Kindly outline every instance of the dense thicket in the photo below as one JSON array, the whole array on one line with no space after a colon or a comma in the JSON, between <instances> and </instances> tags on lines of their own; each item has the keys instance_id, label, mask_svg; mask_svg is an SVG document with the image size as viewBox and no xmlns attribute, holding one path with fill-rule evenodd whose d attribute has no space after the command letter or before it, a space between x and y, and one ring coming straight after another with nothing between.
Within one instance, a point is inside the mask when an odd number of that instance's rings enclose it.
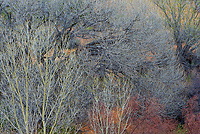
<instances>
[{"instance_id":1,"label":"dense thicket","mask_svg":"<svg viewBox=\"0 0 200 134\"><path fill-rule=\"evenodd\" d=\"M151 2L143 0L138 1L118 0L106 1L108 0L62 0L58 1L50 0L34 1L36 0L8 0L0 2L0 54L1 58L0 73L0 85L1 99L0 103L1 129L2 132L34 133L40 132L47 133L73 133L80 132L82 122L88 120L88 114L92 116L101 111L101 104L108 114L113 108L128 109L128 103L134 95L138 95L141 102L140 108L135 114L143 111L147 106L145 101L151 98L156 99L159 104L166 107L158 112L163 118L168 117L173 118L178 116L181 112L182 106L186 104L186 95L184 69L180 63L173 48L177 41L173 39L174 35L167 28L163 19L159 16L158 9L154 7ZM127 114L125 120L127 120L133 115ZM119 116L120 120L124 121L124 116ZM106 132L112 132L110 128L106 128ZM119 128L117 133L124 133ZM112 124L107 124L107 126L112 128ZM95 122L96 116L92 125L95 126Z\"/></svg>"}]
</instances>

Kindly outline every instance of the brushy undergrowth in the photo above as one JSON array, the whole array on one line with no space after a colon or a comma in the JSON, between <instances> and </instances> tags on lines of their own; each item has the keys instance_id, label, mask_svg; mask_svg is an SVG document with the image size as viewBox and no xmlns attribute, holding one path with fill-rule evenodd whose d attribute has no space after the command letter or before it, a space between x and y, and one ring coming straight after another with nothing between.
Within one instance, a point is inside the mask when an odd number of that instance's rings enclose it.
<instances>
[{"instance_id":1,"label":"brushy undergrowth","mask_svg":"<svg viewBox=\"0 0 200 134\"><path fill-rule=\"evenodd\" d=\"M58 1L50 0L43 0L39 1L31 0L4 0L0 2L0 99L0 132L5 133L105 133L174 133L177 128L177 122L173 120L182 114L182 109L187 103L187 91L185 87L185 79L184 66L180 61L172 46L177 45L173 34L160 16L158 8L150 1L144 0L135 1L125 0L62 0ZM196 130L191 123L199 124L196 119L199 115L186 108L184 117L186 117L184 129L191 133Z\"/></svg>"}]
</instances>

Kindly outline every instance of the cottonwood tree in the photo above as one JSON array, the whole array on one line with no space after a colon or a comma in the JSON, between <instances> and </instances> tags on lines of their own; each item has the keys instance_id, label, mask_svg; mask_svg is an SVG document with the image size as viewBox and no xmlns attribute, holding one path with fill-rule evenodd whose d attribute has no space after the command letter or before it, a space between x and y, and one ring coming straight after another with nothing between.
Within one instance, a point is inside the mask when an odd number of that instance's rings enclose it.
<instances>
[{"instance_id":1,"label":"cottonwood tree","mask_svg":"<svg viewBox=\"0 0 200 134\"><path fill-rule=\"evenodd\" d=\"M191 0L193 1L185 0L163 0L161 1L154 1L155 4L160 8L162 13L163 13L168 27L170 27L173 33L173 37L175 41L176 49L177 54L179 58L181 64L183 64L186 70L188 69L192 69L198 67L200 63L199 55L198 50L199 52L200 34L200 27L199 29L200 21L200 1L198 0Z\"/></svg>"}]
</instances>

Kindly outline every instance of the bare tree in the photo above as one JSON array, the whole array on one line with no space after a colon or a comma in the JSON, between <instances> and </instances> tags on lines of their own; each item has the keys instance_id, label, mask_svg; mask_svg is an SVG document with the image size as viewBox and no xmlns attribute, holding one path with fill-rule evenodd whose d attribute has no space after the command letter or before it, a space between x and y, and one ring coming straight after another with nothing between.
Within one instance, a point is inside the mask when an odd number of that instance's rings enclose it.
<instances>
[{"instance_id":1,"label":"bare tree","mask_svg":"<svg viewBox=\"0 0 200 134\"><path fill-rule=\"evenodd\" d=\"M4 131L11 130L10 128L19 133L38 133L36 132L51 133L55 132L62 133L75 133L79 131L81 122L87 119L87 110L91 108L95 109L100 99L106 102L107 112L114 107L125 107L127 99L136 94L158 98L160 103L166 106L165 113L170 116L177 116L179 108L185 104L183 90L184 92L183 70L177 61L172 47L174 44L171 33L166 28L162 20L158 15L157 10L150 5L153 3L143 0L134 2L118 0L109 1L105 0L62 0L58 1L50 0L35 1L31 0L8 0L0 3L0 21L1 65L0 71L1 75L1 114L3 127ZM120 128L117 133L121 133Z\"/></svg>"},{"instance_id":2,"label":"bare tree","mask_svg":"<svg viewBox=\"0 0 200 134\"><path fill-rule=\"evenodd\" d=\"M200 10L200 4L199 0L187 1L189 0L177 0L179 1L171 0L163 0L161 1L155 1L154 3L160 8L163 13L166 20L167 25L170 27L173 32L173 37L175 41L176 48L177 54L179 58L181 64L183 64L186 70L188 69L192 69L199 66L200 63L199 54L195 52L199 51L200 35L200 31L199 27L200 23L199 18L200 18L199 14Z\"/></svg>"}]
</instances>

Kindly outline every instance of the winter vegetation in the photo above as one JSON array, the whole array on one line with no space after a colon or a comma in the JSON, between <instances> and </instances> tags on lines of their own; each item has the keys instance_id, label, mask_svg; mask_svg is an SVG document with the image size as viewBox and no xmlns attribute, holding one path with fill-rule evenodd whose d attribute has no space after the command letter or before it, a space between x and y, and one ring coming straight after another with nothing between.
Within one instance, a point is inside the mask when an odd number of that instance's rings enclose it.
<instances>
[{"instance_id":1,"label":"winter vegetation","mask_svg":"<svg viewBox=\"0 0 200 134\"><path fill-rule=\"evenodd\" d=\"M176 134L181 133L197 134L200 130L200 25L200 0L58 0L0 0L0 133L55 134L138 134L142 133L153 134Z\"/></svg>"}]
</instances>

